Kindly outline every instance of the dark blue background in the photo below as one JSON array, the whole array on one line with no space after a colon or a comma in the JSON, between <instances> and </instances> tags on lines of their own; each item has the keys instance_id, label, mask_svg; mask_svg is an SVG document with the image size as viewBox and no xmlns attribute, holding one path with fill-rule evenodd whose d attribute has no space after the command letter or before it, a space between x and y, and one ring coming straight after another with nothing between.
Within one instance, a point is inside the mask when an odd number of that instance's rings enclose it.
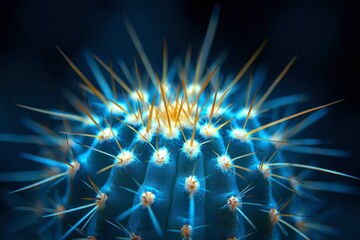
<instances>
[{"instance_id":1,"label":"dark blue background","mask_svg":"<svg viewBox=\"0 0 360 240\"><path fill-rule=\"evenodd\" d=\"M298 61L273 95L301 92L309 92L311 99L309 106L313 106L344 98L348 100L331 108L330 114L315 126L309 129L311 136L334 140L331 146L352 152L352 157L348 159L324 158L324 166L360 176L359 131L360 118L359 109L359 89L356 84L359 80L359 21L357 8L348 1L236 1L158 0L153 1L75 0L34 0L32 1L1 1L0 9L0 133L28 133L19 120L28 115L45 123L44 117L16 107L13 103L19 103L46 108L62 106L66 103L61 93L64 88L76 89L75 85L78 79L55 48L55 44L61 47L65 53L87 71L83 64L82 51L86 47L104 58L121 56L130 64L132 60L133 46L123 24L122 16L126 14L132 22L154 66L160 66L162 54L162 40L166 35L170 58L180 55L184 56L186 48L191 44L196 52L201 44L205 33L213 5L219 2L221 6L221 15L212 53L209 58L214 58L224 50L228 49L231 53L223 69L227 71L237 71L262 41L268 37L269 43L264 52L254 65L265 64L270 68L268 85L294 54L298 54ZM360 212L359 197L334 194L331 199L344 213L341 220L332 219L333 223L342 229L342 239L356 239ZM21 151L34 151L32 147L14 144L0 143L0 165L1 171L17 169L13 161L21 161L17 154ZM11 214L6 209L8 205L3 205L0 220L1 227L11 219ZM1 192L5 191L9 186L2 183ZM353 185L360 185L353 181Z\"/></svg>"}]
</instances>

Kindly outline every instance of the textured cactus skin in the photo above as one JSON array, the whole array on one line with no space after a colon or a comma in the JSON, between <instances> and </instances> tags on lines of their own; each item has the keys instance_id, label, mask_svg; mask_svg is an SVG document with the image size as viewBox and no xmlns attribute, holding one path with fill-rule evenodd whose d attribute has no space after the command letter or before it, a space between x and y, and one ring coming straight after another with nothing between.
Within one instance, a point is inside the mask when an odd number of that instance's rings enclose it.
<instances>
[{"instance_id":1,"label":"textured cactus skin","mask_svg":"<svg viewBox=\"0 0 360 240\"><path fill-rule=\"evenodd\" d=\"M103 79L105 72L99 67L105 63L86 52L85 56L97 81L98 86L80 75L84 82L90 108L75 101L84 120L71 122L71 130L65 128L62 150L53 150L61 156L72 166L62 165L48 154L42 153L43 158L27 154L25 158L48 165L53 171L66 174L47 183L40 184L39 199L58 194L55 214L43 208L42 214L48 228L41 228L40 234L62 239L84 235L90 239L112 239L116 237L123 239L248 239L280 239L286 233L288 238L294 239L315 236L306 225L306 221L298 214L301 206L309 200L301 194L300 185L295 178L299 173L293 168L271 167L270 162L277 164L285 163L296 164L280 150L288 139L324 115L324 110L313 113L302 122L295 120L295 124L280 123L268 128L256 131L255 136L246 134L276 120L294 114L293 109L279 113L274 110L270 119L263 116L254 86L237 83L240 78L230 76L224 82L216 61L208 66L209 70L205 72L205 65L212 38L207 36L197 64L183 64L179 70L175 67L167 69L161 78L148 65L130 24L129 31L147 71L140 76L137 72L137 65L126 82L119 81L124 92L115 89L116 94ZM301 101L296 95L273 102L275 109ZM260 68L249 81L256 86L265 79ZM215 10L208 32L215 31L218 14ZM128 91L121 83L128 85L138 77L139 83ZM279 224L281 217L277 211L286 213L286 223ZM148 75L152 84L146 87L142 75ZM44 205L49 209L52 201L44 200ZM104 69L114 74L106 65ZM67 59L71 66L78 69ZM281 137L274 138L281 132ZM335 174L351 177L340 173Z\"/></svg>"},{"instance_id":2,"label":"textured cactus skin","mask_svg":"<svg viewBox=\"0 0 360 240\"><path fill-rule=\"evenodd\" d=\"M275 204L271 191L271 184L258 170L259 161L256 155L250 156L244 159L243 167L247 167L254 172L245 173L232 167L229 169L242 175L247 181L237 177L232 171L223 172L217 165L217 157L215 153L226 154L226 144L230 141L228 155L232 158L254 152L252 142L244 142L231 136L231 130L228 126L221 129L215 137L203 136L200 132L202 127L206 127L206 114L196 130L195 141L204 142L208 140L213 140L203 145L199 154L191 158L182 150L184 142L180 132L173 138L169 138L160 133L154 133L150 141L154 147L158 138L158 149L165 148L170 152L168 163L159 166L151 160L154 150L147 141L142 140L140 135L124 124L113 127L113 131L118 133L117 138L124 150L131 151L135 146L133 162L125 166L115 166L110 171L99 174L97 172L113 162L114 158L89 149L84 152L79 152L77 158L82 166L71 184L83 186L74 191L72 198L75 205L79 205L78 199L91 193L81 181L88 174L98 185L102 185L101 192L106 194L108 198L105 207L97 212L88 231L88 236L95 236L99 239L118 236L113 227L105 222L106 219L113 219L139 203L143 192L150 191L154 193L156 197L151 207L162 230L163 237L168 239L179 238L180 233L173 232L167 233L166 229L179 229L193 221L193 228L204 225L217 226L216 228L205 227L193 230L192 239L207 239L206 235L211 236L215 239L225 239L233 236L242 237L245 233L245 224L241 215L226 208L222 208L231 196L235 196L251 182L256 181L253 193L257 195L253 202L267 206ZM146 208L138 207L120 222L129 229L145 239L162 238L157 233ZM195 164L197 164L194 174L199 180L201 189L194 196L194 219L190 220L190 198L184 187L185 178L192 175ZM115 155L119 153L114 138L99 142L95 140L92 144L93 148ZM265 230L272 228L267 221L266 213L254 213L258 229L267 237L276 236L276 232L270 231L266 234ZM184 127L185 138L190 139L193 129ZM244 119L237 119L233 121L234 126L242 126ZM141 124L130 125L139 132L142 128ZM123 188L135 190L136 194L128 191ZM223 119L217 124L221 125L227 119ZM106 123L100 122L101 126L106 127ZM133 179L140 183L140 188ZM104 117L110 120L110 115ZM146 117L143 122L147 122Z\"/></svg>"}]
</instances>

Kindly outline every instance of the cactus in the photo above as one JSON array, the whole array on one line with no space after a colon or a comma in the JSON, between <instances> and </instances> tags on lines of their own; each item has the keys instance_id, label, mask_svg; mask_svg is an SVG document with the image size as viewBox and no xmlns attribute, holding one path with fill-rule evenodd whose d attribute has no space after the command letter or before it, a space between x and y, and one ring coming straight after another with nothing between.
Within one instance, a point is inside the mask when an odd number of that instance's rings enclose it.
<instances>
[{"instance_id":1,"label":"cactus","mask_svg":"<svg viewBox=\"0 0 360 240\"><path fill-rule=\"evenodd\" d=\"M69 64L83 81L82 88L86 94L86 100L82 100L69 93L68 98L77 110L78 114L57 110L45 110L24 105L19 105L27 109L46 114L63 121L63 127L57 129L61 135L48 134L48 128L28 119L25 124L41 135L36 142L47 145L38 155L22 154L24 158L44 165L48 169L32 176L21 174L23 181L36 180L31 184L10 192L35 191L40 203L31 208L39 218L37 232L46 238L63 239L82 236L88 239L252 239L278 239L283 235L293 239L316 237L318 233L333 233L333 228L317 222L308 217L312 209L306 205L313 200L313 190L330 190L326 182L304 181L309 179L309 172L322 172L349 178L357 178L340 172L293 160L289 151L312 153L311 147L301 149L301 144L317 144L312 140L291 140L294 136L327 113L325 109L339 101L297 112L292 107L303 99L298 95L292 95L267 101L273 90L295 62L296 57L292 58L268 89L261 94L255 90L263 77L260 69L241 86L240 81L266 44L265 40L235 76L225 76L220 73L221 59L207 65L207 59L215 32L219 13L215 8L202 48L196 62L192 64L190 51L181 64L168 68L166 47L164 43L164 60L161 77L153 68L130 22L126 20L126 25L145 69L142 75L135 58L134 70L130 71L123 61L119 63L123 75L115 73L111 66L93 54L85 51L85 57L97 82L91 82L63 52L59 50ZM342 186L334 185L337 191L351 191ZM344 152L332 150L328 153L341 156ZM110 81L105 80L105 73L109 73ZM270 112L272 119L262 117ZM291 106L288 110L282 111L287 106Z\"/></svg>"}]
</instances>

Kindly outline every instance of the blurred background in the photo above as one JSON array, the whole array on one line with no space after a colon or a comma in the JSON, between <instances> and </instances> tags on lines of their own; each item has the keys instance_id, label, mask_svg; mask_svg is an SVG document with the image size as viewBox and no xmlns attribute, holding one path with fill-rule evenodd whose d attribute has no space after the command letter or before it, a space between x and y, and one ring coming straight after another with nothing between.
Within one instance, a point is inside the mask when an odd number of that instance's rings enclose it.
<instances>
[{"instance_id":1,"label":"blurred background","mask_svg":"<svg viewBox=\"0 0 360 240\"><path fill-rule=\"evenodd\" d=\"M123 16L127 15L133 24L153 65L161 67L162 58L162 43L165 36L168 44L169 58L184 57L188 46L192 46L195 54L197 53L204 37L213 6L218 3L221 8L220 19L210 59L214 59L226 49L230 53L223 67L223 71L235 72L239 70L264 39L268 37L269 43L253 67L265 66L269 69L267 85L274 80L276 76L295 54L299 56L294 66L275 91L275 96L291 93L308 93L311 101L303 107L315 106L336 100L345 98L347 100L331 108L330 113L316 125L309 129L309 136L332 140L328 146L352 152L350 158L324 158L324 166L354 175L360 176L359 131L360 118L359 105L359 45L360 39L358 9L351 1L318 1L314 0L292 1L247 1L225 0L221 1L177 0L170 1L162 0L134 0L130 1L110 0L64 0L60 1L50 0L1 1L0 13L0 133L29 133L21 124L21 120L26 116L45 122L46 118L15 106L14 102L44 108L54 108L64 106L66 102L61 91L66 88L75 89L78 78L55 48L56 44L85 71L89 71L84 63L82 51L88 49L94 52L104 59L121 56L128 64L132 63L134 49L123 22ZM343 212L341 221L335 218L331 220L334 226L340 227L342 239L357 239L360 209L358 196L332 194L329 201L334 202L333 206ZM0 172L15 170L18 166L11 164L17 161L22 163L18 152L33 152L32 146L0 142ZM2 200L0 226L14 220L5 200ZM0 191L4 192L12 186L1 182ZM348 181L353 185L360 187L358 182Z\"/></svg>"}]
</instances>

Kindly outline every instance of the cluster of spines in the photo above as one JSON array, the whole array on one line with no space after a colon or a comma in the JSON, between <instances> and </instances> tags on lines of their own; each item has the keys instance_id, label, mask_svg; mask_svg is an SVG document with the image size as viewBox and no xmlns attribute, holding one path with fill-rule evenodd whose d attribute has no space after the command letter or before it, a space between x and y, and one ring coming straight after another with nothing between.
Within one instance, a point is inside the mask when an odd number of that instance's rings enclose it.
<instances>
[{"instance_id":1,"label":"cluster of spines","mask_svg":"<svg viewBox=\"0 0 360 240\"><path fill-rule=\"evenodd\" d=\"M20 105L25 108L50 115L64 120L64 140L59 140L59 136L47 135L45 139L61 147L69 161L63 162L46 157L24 154L25 158L47 165L53 170L46 178L10 193L18 192L47 184L53 189L66 179L64 190L54 209L43 208L42 218L56 217L63 222L65 215L90 209L73 222L60 239L65 239L76 231L90 239L100 239L118 236L122 239L177 239L205 239L209 237L217 239L241 239L247 237L275 238L283 234L288 235L287 229L308 240L307 230L325 231L328 226L309 223L295 212L301 201L292 199L306 188L299 179L294 177L294 171L283 170L297 168L324 172L347 177L356 178L346 174L305 164L284 161L280 150L291 145L290 138L316 120L322 113L315 112L338 102L324 105L289 115L262 125L260 121L261 113L301 99L297 96L281 99L264 109L268 97L296 60L291 60L264 94L258 99L252 88L253 78L239 97L234 89L249 67L265 46L265 40L237 75L221 86L219 68L220 63L216 62L204 73L205 65L217 24L218 14L214 12L195 69L191 70L189 50L182 68L177 69L171 68L169 72L178 72L178 75L168 74L167 51L164 43L164 60L162 78L154 71L131 24L127 22L128 30L153 86L144 86L138 64L134 59L134 77L123 61L119 64L127 81L116 74L112 68L95 55L85 55L101 90L92 83L59 48L62 55L83 81L82 89L90 95L91 109L72 94L66 94L80 115L60 111L46 110ZM271 135L264 130L310 112L315 113L298 124ZM102 66L111 75L111 88L107 83L98 65ZM282 203L276 203L274 190L279 191ZM133 88L127 85L137 79L138 85ZM32 129L40 129L45 127L32 123ZM251 193L253 201L244 201ZM70 127L69 121L81 122ZM290 209L293 213L281 213ZM116 85L120 86L120 95Z\"/></svg>"}]
</instances>

